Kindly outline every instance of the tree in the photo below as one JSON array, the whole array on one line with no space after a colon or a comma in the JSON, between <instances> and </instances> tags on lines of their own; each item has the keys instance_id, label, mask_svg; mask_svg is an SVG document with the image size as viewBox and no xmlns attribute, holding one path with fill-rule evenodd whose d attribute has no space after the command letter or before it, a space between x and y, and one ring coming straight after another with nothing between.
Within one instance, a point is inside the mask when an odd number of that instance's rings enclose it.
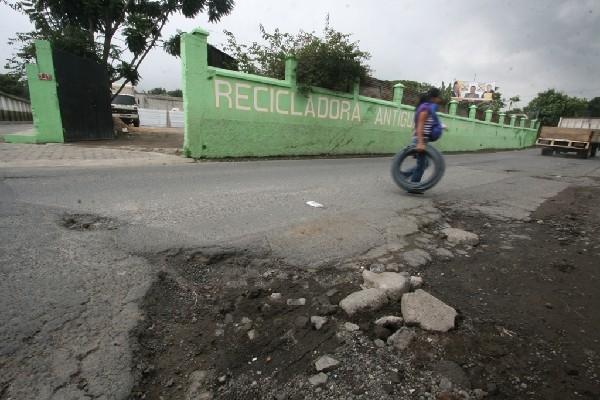
<instances>
[{"instance_id":1,"label":"tree","mask_svg":"<svg viewBox=\"0 0 600 400\"><path fill-rule=\"evenodd\" d=\"M540 93L526 106L524 110L530 117L539 119L543 125L550 126L556 126L561 117L582 117L586 115L588 110L588 104L587 100L575 97L571 97L563 93L550 88L544 92Z\"/></svg>"},{"instance_id":2,"label":"tree","mask_svg":"<svg viewBox=\"0 0 600 400\"><path fill-rule=\"evenodd\" d=\"M167 93L166 89L158 87L156 88L154 88L147 91L148 94L153 95L166 95Z\"/></svg>"},{"instance_id":3,"label":"tree","mask_svg":"<svg viewBox=\"0 0 600 400\"><path fill-rule=\"evenodd\" d=\"M600 117L600 97L594 97L596 98L591 99L588 104L588 116L591 117Z\"/></svg>"},{"instance_id":4,"label":"tree","mask_svg":"<svg viewBox=\"0 0 600 400\"><path fill-rule=\"evenodd\" d=\"M307 92L312 85L340 91L351 91L356 80L367 78L370 69L366 63L370 56L367 52L360 50L358 43L350 40L350 35L338 32L331 28L327 21L322 35L301 31L297 34L283 33L278 29L271 33L266 31L262 24L260 27L263 43L254 42L250 45L240 44L232 33L225 31L227 38L227 43L224 50L237 60L238 69L243 72L257 74L279 79L284 79L285 71L285 61L288 56L295 56L298 62L297 71L297 79L300 90Z\"/></svg>"},{"instance_id":5,"label":"tree","mask_svg":"<svg viewBox=\"0 0 600 400\"><path fill-rule=\"evenodd\" d=\"M18 79L15 75L7 74L0 74L0 91L5 93L24 98L29 98L29 93L27 85L23 82Z\"/></svg>"},{"instance_id":6,"label":"tree","mask_svg":"<svg viewBox=\"0 0 600 400\"><path fill-rule=\"evenodd\" d=\"M179 98L183 97L183 94L181 89L176 89L167 92L167 95L173 97L179 97Z\"/></svg>"},{"instance_id":7,"label":"tree","mask_svg":"<svg viewBox=\"0 0 600 400\"><path fill-rule=\"evenodd\" d=\"M519 95L517 95L510 98L509 99L509 110L513 109L512 108L512 106L521 101Z\"/></svg>"},{"instance_id":8,"label":"tree","mask_svg":"<svg viewBox=\"0 0 600 400\"><path fill-rule=\"evenodd\" d=\"M77 55L94 59L106 66L111 82L123 79L121 89L129 82L136 84L140 77L138 70L149 51L161 40L163 28L172 15L180 13L188 18L194 18L200 13L207 12L211 22L218 21L221 17L230 13L234 5L234 0L138 0L89 0L83 1L61 0L19 0L9 4L12 8L27 15L35 27L35 32L19 33L9 43L20 45L15 55L8 60L7 67L17 74L23 74L23 64L32 60L35 55L33 50L32 39L47 39L55 46ZM0 0L6 4L8 0Z\"/></svg>"}]
</instances>

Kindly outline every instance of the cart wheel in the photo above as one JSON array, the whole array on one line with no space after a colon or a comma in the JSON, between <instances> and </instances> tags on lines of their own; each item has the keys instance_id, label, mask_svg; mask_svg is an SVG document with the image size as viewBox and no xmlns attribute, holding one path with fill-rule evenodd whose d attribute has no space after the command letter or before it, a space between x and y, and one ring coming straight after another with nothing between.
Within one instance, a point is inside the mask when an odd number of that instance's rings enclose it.
<instances>
[{"instance_id":1,"label":"cart wheel","mask_svg":"<svg viewBox=\"0 0 600 400\"><path fill-rule=\"evenodd\" d=\"M554 150L552 148L548 147L544 147L543 149L542 147L541 154L544 156L550 156L554 154Z\"/></svg>"},{"instance_id":2,"label":"cart wheel","mask_svg":"<svg viewBox=\"0 0 600 400\"><path fill-rule=\"evenodd\" d=\"M590 157L595 157L598 149L598 146L600 145L596 144L594 145L592 145L592 147Z\"/></svg>"}]
</instances>

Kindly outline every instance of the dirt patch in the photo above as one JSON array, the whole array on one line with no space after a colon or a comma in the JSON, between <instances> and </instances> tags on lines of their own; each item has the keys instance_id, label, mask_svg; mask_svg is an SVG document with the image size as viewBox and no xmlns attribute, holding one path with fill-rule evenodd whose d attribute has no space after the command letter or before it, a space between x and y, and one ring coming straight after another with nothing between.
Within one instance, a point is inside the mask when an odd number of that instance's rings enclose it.
<instances>
[{"instance_id":1,"label":"dirt patch","mask_svg":"<svg viewBox=\"0 0 600 400\"><path fill-rule=\"evenodd\" d=\"M600 397L600 344L597 332L600 327L600 272L599 268L600 246L596 237L600 227L600 211L597 205L600 188L570 188L543 204L532 216L530 223L489 221L477 214L457 213L447 209L451 224L464 226L479 233L483 241L478 248L445 264L436 263L424 272L425 281L442 297L461 311L472 332L457 331L448 336L447 351L456 361L472 366L468 370L473 381L495 381L504 398L567 399L596 399ZM497 334L488 336L480 333L495 330Z\"/></svg>"},{"instance_id":2,"label":"dirt patch","mask_svg":"<svg viewBox=\"0 0 600 400\"><path fill-rule=\"evenodd\" d=\"M132 399L185 399L194 385L194 377L203 376L202 394L217 399L476 399L597 399L600 395L600 346L596 332L600 326L600 300L598 264L600 245L594 235L600 227L600 214L594 201L600 194L598 189L572 188L545 203L528 222L490 220L481 214L444 209L450 225L480 234L481 242L478 246L451 246L439 235L440 224L425 225L419 234L408 237L405 248L389 254L378 254L374 260L356 259L314 270L299 269L264 254L176 250L153 259L163 270L144 300L145 319L134 334L138 343L135 366L138 382L130 395ZM460 311L456 330L441 335L415 329L417 336L405 351L378 346L376 340L388 334L375 327L374 321L384 315L401 315L398 302L377 312L348 317L336 306L341 298L361 287L361 268L379 269L402 263L402 253L416 247L441 256L427 266L412 268L400 265L400 269L425 277L424 289ZM341 363L328 373L326 385L314 386L307 380L316 373L314 362L327 353ZM315 315L329 318L319 331L308 320ZM436 252L441 246L454 253L454 258L446 261L447 253ZM358 325L358 330L350 331L345 328L347 321Z\"/></svg>"},{"instance_id":3,"label":"dirt patch","mask_svg":"<svg viewBox=\"0 0 600 400\"><path fill-rule=\"evenodd\" d=\"M180 154L183 146L183 140L184 136L183 129L177 128L156 128L144 127L136 128L129 126L127 133L120 133L112 140L89 141L79 142L72 145L87 147L96 147L115 148L127 150L159 152L169 154Z\"/></svg>"},{"instance_id":4,"label":"dirt patch","mask_svg":"<svg viewBox=\"0 0 600 400\"><path fill-rule=\"evenodd\" d=\"M60 225L71 230L81 231L104 230L112 230L117 229L119 225L116 220L91 214L65 214L60 221Z\"/></svg>"}]
</instances>

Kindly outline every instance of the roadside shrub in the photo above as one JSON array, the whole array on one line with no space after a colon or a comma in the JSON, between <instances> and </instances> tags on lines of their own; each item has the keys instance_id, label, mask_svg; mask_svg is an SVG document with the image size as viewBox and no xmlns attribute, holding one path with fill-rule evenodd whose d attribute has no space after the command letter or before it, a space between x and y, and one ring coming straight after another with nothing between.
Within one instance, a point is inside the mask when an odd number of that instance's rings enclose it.
<instances>
[{"instance_id":1,"label":"roadside shrub","mask_svg":"<svg viewBox=\"0 0 600 400\"><path fill-rule=\"evenodd\" d=\"M249 45L240 44L231 32L225 31L227 42L223 49L236 59L239 71L280 79L285 79L285 61L287 56L295 56L298 62L297 77L299 89L307 93L312 85L338 91L351 92L355 81L368 77L370 69L367 63L370 57L369 53L360 50L358 42L351 41L351 35L335 31L327 22L323 32L320 36L313 32L307 32L301 31L297 34L284 33L277 29L271 33L266 31L263 25L259 25L263 43L255 42Z\"/></svg>"}]
</instances>

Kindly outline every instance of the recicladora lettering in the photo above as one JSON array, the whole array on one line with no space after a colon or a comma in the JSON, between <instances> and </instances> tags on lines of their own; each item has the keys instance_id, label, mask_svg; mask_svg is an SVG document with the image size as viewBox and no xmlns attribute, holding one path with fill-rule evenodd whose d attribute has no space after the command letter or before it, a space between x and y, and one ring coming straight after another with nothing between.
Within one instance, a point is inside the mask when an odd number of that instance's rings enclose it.
<instances>
[{"instance_id":1,"label":"recicladora lettering","mask_svg":"<svg viewBox=\"0 0 600 400\"><path fill-rule=\"evenodd\" d=\"M311 94L305 97L297 94L289 89L247 84L219 79L215 79L214 84L215 105L216 109L225 108L248 112L272 113L297 117L303 117L354 122L361 122L361 110L358 101L337 99L329 96L315 95Z\"/></svg>"}]
</instances>

